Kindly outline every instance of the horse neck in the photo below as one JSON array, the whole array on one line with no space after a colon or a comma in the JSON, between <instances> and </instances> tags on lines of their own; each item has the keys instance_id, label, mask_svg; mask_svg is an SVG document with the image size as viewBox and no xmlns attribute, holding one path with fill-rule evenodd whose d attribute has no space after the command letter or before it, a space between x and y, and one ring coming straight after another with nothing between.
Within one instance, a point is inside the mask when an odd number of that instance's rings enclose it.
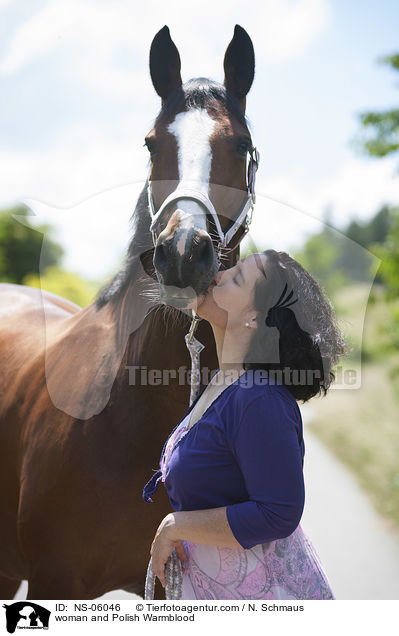
<instances>
[{"instance_id":1,"label":"horse neck","mask_svg":"<svg viewBox=\"0 0 399 636\"><path fill-rule=\"evenodd\" d=\"M183 404L188 404L189 394L189 372L192 364L184 338L190 327L191 317L175 309L159 305L155 307L149 307L145 314L142 302L137 302L141 284L133 280L124 295L113 308L115 319L115 337L120 350L125 342L125 351L115 380L119 390L126 391L133 395L130 378L135 378L136 388L140 387L140 382L149 382L157 375L157 391L166 391L171 398ZM218 366L215 343L211 326L205 321L201 321L197 327L196 336L205 347L201 355L201 366L203 370L203 384L206 384L210 375ZM144 316L140 324L135 324L139 316ZM132 313L131 309L138 304L137 311Z\"/></svg>"},{"instance_id":2,"label":"horse neck","mask_svg":"<svg viewBox=\"0 0 399 636\"><path fill-rule=\"evenodd\" d=\"M53 403L61 410L78 419L88 419L106 409L116 408L111 405L122 398L124 404L136 404L138 387L131 387L128 367L135 366L170 373L169 383L165 384L162 380L156 391L160 391L167 401L175 399L183 405L187 405L189 396L188 373L190 366L190 358L184 339L190 325L190 318L181 312L160 306L156 307L148 294L151 278L145 274L140 258L146 246L140 235L136 234L130 246L125 267L99 296L99 301L58 324L46 339L46 375L47 389ZM201 355L201 367L209 370L202 379L204 384L208 383L210 374L218 365L215 343L210 325L203 319L198 326L196 337L206 346ZM149 221L148 214L139 218L136 226ZM118 392L118 400L109 400L114 390ZM178 376L180 366L186 371Z\"/></svg>"}]
</instances>

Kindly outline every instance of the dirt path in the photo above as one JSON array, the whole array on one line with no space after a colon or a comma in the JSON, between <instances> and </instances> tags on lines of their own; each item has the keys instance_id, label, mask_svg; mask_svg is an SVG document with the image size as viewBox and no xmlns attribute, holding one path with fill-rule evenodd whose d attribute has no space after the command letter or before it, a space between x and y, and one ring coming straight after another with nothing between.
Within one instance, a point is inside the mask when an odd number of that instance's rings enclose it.
<instances>
[{"instance_id":1,"label":"dirt path","mask_svg":"<svg viewBox=\"0 0 399 636\"><path fill-rule=\"evenodd\" d=\"M301 526L310 539L319 555L337 599L399 599L399 544L390 529L388 522L377 513L349 470L307 429L306 422L312 414L301 405L304 422L305 450L304 472L305 476L306 500Z\"/></svg>"}]
</instances>

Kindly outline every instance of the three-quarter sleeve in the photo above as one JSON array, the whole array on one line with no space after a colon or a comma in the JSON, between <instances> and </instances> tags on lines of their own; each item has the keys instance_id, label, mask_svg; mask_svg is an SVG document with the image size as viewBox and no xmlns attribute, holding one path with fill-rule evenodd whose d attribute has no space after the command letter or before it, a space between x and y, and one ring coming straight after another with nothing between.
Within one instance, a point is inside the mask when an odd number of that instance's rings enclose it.
<instances>
[{"instance_id":1,"label":"three-quarter sleeve","mask_svg":"<svg viewBox=\"0 0 399 636\"><path fill-rule=\"evenodd\" d=\"M304 507L305 497L302 454L299 439L300 416L294 406L268 387L262 395L257 395L242 411L232 429L230 441L231 449L243 476L249 500L227 506L226 515L233 534L242 547L248 549L256 545L286 537L293 533L300 521Z\"/></svg>"}]
</instances>

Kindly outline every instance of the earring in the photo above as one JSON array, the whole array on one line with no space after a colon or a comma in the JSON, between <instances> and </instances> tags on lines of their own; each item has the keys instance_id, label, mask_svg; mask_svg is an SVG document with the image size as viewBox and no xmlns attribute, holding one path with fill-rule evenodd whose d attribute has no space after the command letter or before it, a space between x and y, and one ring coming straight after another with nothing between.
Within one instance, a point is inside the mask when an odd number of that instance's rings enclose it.
<instances>
[{"instance_id":1,"label":"earring","mask_svg":"<svg viewBox=\"0 0 399 636\"><path fill-rule=\"evenodd\" d=\"M245 323L245 327L250 328L250 324L251 323L247 322ZM255 317L251 319L253 320L251 321L256 321L256 317Z\"/></svg>"}]
</instances>

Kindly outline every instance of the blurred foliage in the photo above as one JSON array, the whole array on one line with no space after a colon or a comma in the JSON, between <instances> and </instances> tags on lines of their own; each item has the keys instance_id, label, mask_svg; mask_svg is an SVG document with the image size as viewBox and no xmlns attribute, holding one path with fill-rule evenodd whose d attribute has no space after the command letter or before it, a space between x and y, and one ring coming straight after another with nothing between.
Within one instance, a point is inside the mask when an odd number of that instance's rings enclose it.
<instances>
[{"instance_id":1,"label":"blurred foliage","mask_svg":"<svg viewBox=\"0 0 399 636\"><path fill-rule=\"evenodd\" d=\"M359 136L354 140L355 145L372 156L381 157L397 152L399 149L399 109L392 109L376 112L371 111L360 114L360 119L363 129ZM395 71L399 71L399 54L382 57L379 62L388 65Z\"/></svg>"},{"instance_id":2,"label":"blurred foliage","mask_svg":"<svg viewBox=\"0 0 399 636\"><path fill-rule=\"evenodd\" d=\"M392 223L385 241L381 244L377 244L373 246L377 254L381 260L381 264L379 270L379 275L384 283L384 300L391 309L390 318L381 324L381 329L389 339L391 349L396 352L398 358L392 373L392 378L396 387L399 387L399 303L398 305L399 297L399 208L393 209Z\"/></svg>"},{"instance_id":3,"label":"blurred foliage","mask_svg":"<svg viewBox=\"0 0 399 636\"><path fill-rule=\"evenodd\" d=\"M387 206L383 206L371 220L363 222L352 220L340 233L328 225L328 218L325 226L321 232L310 237L305 243L302 249L293 256L314 276L322 283L328 293L332 295L344 285L353 282L362 282L369 281L372 277L370 269L374 259L373 254L381 258L376 247L386 241L393 223L392 210ZM381 282L381 276L378 272L375 282Z\"/></svg>"},{"instance_id":4,"label":"blurred foliage","mask_svg":"<svg viewBox=\"0 0 399 636\"><path fill-rule=\"evenodd\" d=\"M295 259L299 261L303 266L307 270L321 282L330 294L340 287L348 282L348 277L346 272L337 266L340 259L341 245L340 239L334 231L327 225L319 234L314 235L307 240L302 250L294 255Z\"/></svg>"},{"instance_id":5,"label":"blurred foliage","mask_svg":"<svg viewBox=\"0 0 399 636\"><path fill-rule=\"evenodd\" d=\"M70 300L82 308L93 301L99 287L98 283L88 282L77 274L65 271L59 266L64 252L63 248L51 238L53 228L46 223L35 227L29 222L31 213L28 207L20 205L0 211L0 281L4 282L27 285L40 288Z\"/></svg>"},{"instance_id":6,"label":"blurred foliage","mask_svg":"<svg viewBox=\"0 0 399 636\"><path fill-rule=\"evenodd\" d=\"M386 292L384 300L389 303L391 308L390 317L381 328L385 333L389 335L392 351L398 351L399 341L399 311L396 302L399 296L399 208L394 208L391 212L392 220L385 238L375 239L375 244L369 246L382 261L377 277L384 282ZM391 109L378 112L365 112L359 116L364 131L355 142L367 155L378 157L382 157L399 152L399 109ZM399 69L399 54L381 57L379 62L387 65L397 73ZM396 381L399 377L399 361L397 361L391 376Z\"/></svg>"},{"instance_id":7,"label":"blurred foliage","mask_svg":"<svg viewBox=\"0 0 399 636\"><path fill-rule=\"evenodd\" d=\"M23 280L24 285L40 288L67 299L81 307L85 307L93 301L98 290L98 285L87 281L82 278L77 274L65 271L56 266L51 266L45 269L44 273L40 276L36 274L27 274Z\"/></svg>"},{"instance_id":8,"label":"blurred foliage","mask_svg":"<svg viewBox=\"0 0 399 636\"><path fill-rule=\"evenodd\" d=\"M50 225L31 226L29 219L30 211L26 206L20 205L0 212L0 281L21 284L27 274L39 274L39 268L43 269L49 266L58 264L64 252L59 244L51 240L51 229ZM45 249L42 249L44 234L46 236ZM13 214L22 217L21 221L14 219Z\"/></svg>"},{"instance_id":9,"label":"blurred foliage","mask_svg":"<svg viewBox=\"0 0 399 636\"><path fill-rule=\"evenodd\" d=\"M373 245L373 248L381 260L379 275L386 285L388 298L395 298L399 297L399 207L392 209L392 223L385 240L380 244Z\"/></svg>"},{"instance_id":10,"label":"blurred foliage","mask_svg":"<svg viewBox=\"0 0 399 636\"><path fill-rule=\"evenodd\" d=\"M392 362L391 379L399 393L399 317L399 208L384 206L369 221L363 222L352 220L340 234L327 225L320 233L309 238L295 258L314 276L319 280L332 298L338 315L346 317L352 305L348 296L342 293L345 287L350 290L353 283L371 282L374 274L370 269L374 255L381 260L368 302L376 305L375 312L374 336L367 345L360 342L352 349L351 360L360 359L364 362L378 360L393 353L397 355ZM367 304L367 299L359 300L360 306ZM351 314L350 319L355 320Z\"/></svg>"},{"instance_id":11,"label":"blurred foliage","mask_svg":"<svg viewBox=\"0 0 399 636\"><path fill-rule=\"evenodd\" d=\"M377 214L368 221L362 224L355 220L350 221L345 231L347 237L355 241L364 247L369 248L371 247L373 243L381 243L385 241L393 223L392 216L395 212L395 209L388 206L383 206Z\"/></svg>"}]
</instances>

